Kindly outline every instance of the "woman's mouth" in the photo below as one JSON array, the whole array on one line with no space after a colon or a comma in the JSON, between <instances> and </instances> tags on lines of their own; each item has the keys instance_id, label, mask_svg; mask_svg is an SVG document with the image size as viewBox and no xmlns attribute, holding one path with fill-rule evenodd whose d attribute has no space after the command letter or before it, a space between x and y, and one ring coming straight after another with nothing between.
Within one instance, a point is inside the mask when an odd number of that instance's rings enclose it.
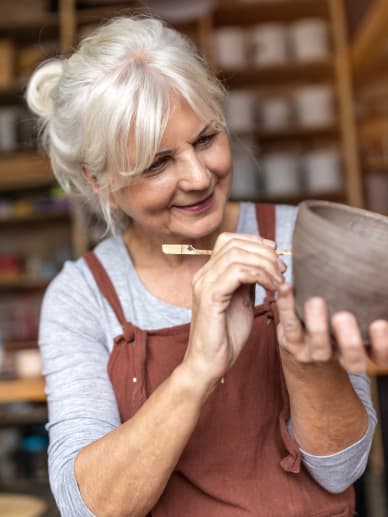
<instances>
[{"instance_id":1,"label":"woman's mouth","mask_svg":"<svg viewBox=\"0 0 388 517\"><path fill-rule=\"evenodd\" d=\"M214 198L214 194L212 192L212 194L201 201L194 204L183 206L174 206L181 211L193 213L200 213L204 212L210 208L212 206Z\"/></svg>"}]
</instances>

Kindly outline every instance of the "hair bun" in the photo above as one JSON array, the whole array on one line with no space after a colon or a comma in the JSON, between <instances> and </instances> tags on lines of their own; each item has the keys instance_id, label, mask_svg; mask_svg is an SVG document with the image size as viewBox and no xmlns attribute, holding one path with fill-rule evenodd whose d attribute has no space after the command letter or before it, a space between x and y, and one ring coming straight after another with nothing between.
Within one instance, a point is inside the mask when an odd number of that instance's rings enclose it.
<instances>
[{"instance_id":1,"label":"hair bun","mask_svg":"<svg viewBox=\"0 0 388 517\"><path fill-rule=\"evenodd\" d=\"M26 100L29 107L34 113L46 119L50 117L53 108L52 91L56 86L63 72L63 62L58 59L53 59L45 62L36 69L32 75L29 82L26 93Z\"/></svg>"}]
</instances>

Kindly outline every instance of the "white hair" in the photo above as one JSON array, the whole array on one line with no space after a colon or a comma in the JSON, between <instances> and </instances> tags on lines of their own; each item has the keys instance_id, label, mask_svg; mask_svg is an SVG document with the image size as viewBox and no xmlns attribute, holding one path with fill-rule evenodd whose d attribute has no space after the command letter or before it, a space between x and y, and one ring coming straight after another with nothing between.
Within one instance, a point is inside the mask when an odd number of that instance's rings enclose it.
<instances>
[{"instance_id":1,"label":"white hair","mask_svg":"<svg viewBox=\"0 0 388 517\"><path fill-rule=\"evenodd\" d=\"M46 61L32 74L27 90L26 97L29 108L39 116L41 141L50 158L53 170L59 182L66 191L76 190L86 198L92 208L104 217L108 230L116 232L124 214L113 214L109 202L109 193L123 184L123 180L137 175L151 165L169 119L171 96L176 94L185 100L201 119L214 121L222 127L226 125L222 107L225 89L213 75L191 41L159 20L145 17L120 17L112 19L83 40L70 59ZM99 187L97 196L82 171L82 164L87 164Z\"/></svg>"}]
</instances>

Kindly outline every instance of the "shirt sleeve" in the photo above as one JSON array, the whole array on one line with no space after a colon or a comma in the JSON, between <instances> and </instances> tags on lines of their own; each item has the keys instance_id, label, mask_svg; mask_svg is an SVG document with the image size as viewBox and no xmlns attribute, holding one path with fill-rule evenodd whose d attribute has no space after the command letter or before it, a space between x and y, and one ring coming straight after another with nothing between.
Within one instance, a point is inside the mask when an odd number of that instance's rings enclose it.
<instances>
[{"instance_id":1,"label":"shirt sleeve","mask_svg":"<svg viewBox=\"0 0 388 517\"><path fill-rule=\"evenodd\" d=\"M349 377L354 389L362 402L368 414L368 428L365 434L360 440L335 454L320 456L310 454L301 449L303 464L317 483L331 493L339 493L344 491L362 475L366 468L371 447L377 420L376 413L372 405L370 389L370 381L367 375L363 374L350 374ZM290 421L290 431L292 435L292 424Z\"/></svg>"},{"instance_id":2,"label":"shirt sleeve","mask_svg":"<svg viewBox=\"0 0 388 517\"><path fill-rule=\"evenodd\" d=\"M47 290L42 304L39 342L43 364L43 372L45 376L49 416L47 427L49 435L49 445L48 452L50 485L62 517L89 517L93 515L82 500L74 474L74 460L80 449L108 433L120 424L120 419L113 389L107 373L109 349L101 320L97 315L101 313L101 303L81 269L74 263L68 263L60 274L56 277Z\"/></svg>"}]
</instances>

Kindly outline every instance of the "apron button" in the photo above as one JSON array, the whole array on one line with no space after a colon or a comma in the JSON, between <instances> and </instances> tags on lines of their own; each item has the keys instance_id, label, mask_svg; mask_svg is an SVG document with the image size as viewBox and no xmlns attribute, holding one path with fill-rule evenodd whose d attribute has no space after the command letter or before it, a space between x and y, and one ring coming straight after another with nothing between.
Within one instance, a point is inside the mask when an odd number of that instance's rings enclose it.
<instances>
[{"instance_id":1,"label":"apron button","mask_svg":"<svg viewBox=\"0 0 388 517\"><path fill-rule=\"evenodd\" d=\"M220 380L220 383L223 384L224 384L225 380L223 376Z\"/></svg>"},{"instance_id":2,"label":"apron button","mask_svg":"<svg viewBox=\"0 0 388 517\"><path fill-rule=\"evenodd\" d=\"M137 377L133 377L132 380L133 383L136 383L137 381Z\"/></svg>"}]
</instances>

